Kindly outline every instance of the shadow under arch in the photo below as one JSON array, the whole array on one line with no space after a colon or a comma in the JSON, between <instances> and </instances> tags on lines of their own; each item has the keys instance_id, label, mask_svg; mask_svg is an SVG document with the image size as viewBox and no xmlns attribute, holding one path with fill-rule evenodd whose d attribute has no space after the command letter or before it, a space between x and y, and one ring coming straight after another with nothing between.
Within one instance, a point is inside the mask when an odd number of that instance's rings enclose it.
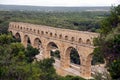
<instances>
[{"instance_id":1,"label":"shadow under arch","mask_svg":"<svg viewBox=\"0 0 120 80\"><path fill-rule=\"evenodd\" d=\"M77 65L77 66L81 65L80 55L79 54L77 50L76 48L75 50L75 48L71 46L72 47L69 47L67 48L65 53L66 61L66 67L71 67L71 64Z\"/></svg>"},{"instance_id":2,"label":"shadow under arch","mask_svg":"<svg viewBox=\"0 0 120 80\"><path fill-rule=\"evenodd\" d=\"M15 38L17 42L21 42L21 37L20 33L17 32L14 37Z\"/></svg>"},{"instance_id":3,"label":"shadow under arch","mask_svg":"<svg viewBox=\"0 0 120 80\"><path fill-rule=\"evenodd\" d=\"M86 42L86 44L91 44L91 43L90 39L87 39Z\"/></svg>"},{"instance_id":4,"label":"shadow under arch","mask_svg":"<svg viewBox=\"0 0 120 80\"><path fill-rule=\"evenodd\" d=\"M27 35L25 35L24 38L24 43L27 48L28 45L32 46L31 45L30 37Z\"/></svg>"},{"instance_id":5,"label":"shadow under arch","mask_svg":"<svg viewBox=\"0 0 120 80\"><path fill-rule=\"evenodd\" d=\"M38 49L41 49L42 47L42 43L40 39L39 38L35 38L34 41L34 47Z\"/></svg>"},{"instance_id":6,"label":"shadow under arch","mask_svg":"<svg viewBox=\"0 0 120 80\"><path fill-rule=\"evenodd\" d=\"M49 42L47 45L47 49L49 57L53 57L59 59L60 61L60 53L59 48L57 44L53 42Z\"/></svg>"}]
</instances>

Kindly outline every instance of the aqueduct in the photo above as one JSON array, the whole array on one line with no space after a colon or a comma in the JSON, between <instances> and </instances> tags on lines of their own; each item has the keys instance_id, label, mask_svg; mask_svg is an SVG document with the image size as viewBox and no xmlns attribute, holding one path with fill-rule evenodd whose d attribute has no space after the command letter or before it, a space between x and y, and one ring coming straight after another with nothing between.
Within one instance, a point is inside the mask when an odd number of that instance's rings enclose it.
<instances>
[{"instance_id":1,"label":"aqueduct","mask_svg":"<svg viewBox=\"0 0 120 80\"><path fill-rule=\"evenodd\" d=\"M30 44L34 47L39 49L40 50L40 54L36 56L38 60L40 59L49 58L51 57L50 52L56 49L57 50L59 50L60 56L59 54L59 59L55 59L54 67L56 68L56 72L61 75L65 76L66 75L75 75L80 76L84 78L90 78L91 76L91 65L92 53L94 49L93 42L93 38L98 37L98 34L96 33L88 32L84 31L80 31L65 29L55 28L47 26L31 24L30 23L14 22L10 22L8 31L12 33L12 35L16 38L20 38L21 43L22 43L26 48L27 44ZM76 64L72 64L70 60L70 56L71 52L72 49L76 49L77 53L78 51L79 61L80 65ZM71 53L74 54L74 53L75 52Z\"/></svg>"}]
</instances>

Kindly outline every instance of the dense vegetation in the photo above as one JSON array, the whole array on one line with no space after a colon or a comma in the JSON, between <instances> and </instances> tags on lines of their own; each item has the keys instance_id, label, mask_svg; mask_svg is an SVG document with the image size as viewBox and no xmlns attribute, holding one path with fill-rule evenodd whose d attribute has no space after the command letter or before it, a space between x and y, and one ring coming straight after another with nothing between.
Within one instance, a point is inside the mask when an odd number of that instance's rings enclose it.
<instances>
[{"instance_id":1,"label":"dense vegetation","mask_svg":"<svg viewBox=\"0 0 120 80\"><path fill-rule=\"evenodd\" d=\"M17 42L16 41L11 35L2 34L1 36L0 34L0 80L83 80L85 79L75 76L77 77L70 76L62 77L56 74L55 69L53 67L52 63L54 63L54 59L50 58L52 59L46 59L42 60L39 62L35 61L35 55L39 53L39 51L37 49L30 46L29 46L26 48L24 48L24 47L21 43Z\"/></svg>"},{"instance_id":2,"label":"dense vegetation","mask_svg":"<svg viewBox=\"0 0 120 80\"><path fill-rule=\"evenodd\" d=\"M10 35L2 34L1 33L7 33L7 31L8 25L10 21L17 21L26 22L51 26L55 27L73 29L99 32L100 36L99 37L95 39L94 43L96 47L94 51L94 54L92 64L101 63L102 63L106 62L106 66L110 74L113 79L118 80L120 79L120 45L120 5L116 6L118 7L113 7L110 13L106 12L34 12L26 11L28 12L20 11L0 11L0 59L0 80L83 80L81 79L83 78L70 76L62 77L56 74L55 69L54 70L52 63L55 61L52 59L46 59L39 62L35 61L33 64L33 60L35 60L35 55L39 53L39 51L33 47L29 46L27 48L23 48L25 47L17 41L20 41L15 39ZM81 64L80 63L77 59L78 56L72 55L70 56L74 56L72 61L70 61L77 64ZM56 56L57 58L61 58L58 55L59 52L55 52L55 54L51 54L52 56Z\"/></svg>"},{"instance_id":3,"label":"dense vegetation","mask_svg":"<svg viewBox=\"0 0 120 80\"><path fill-rule=\"evenodd\" d=\"M9 22L13 21L17 21L26 22L37 24L47 25L55 27L64 28L81 30L94 31L100 27L99 24L99 23L104 17L108 15L108 13L104 12L48 12L34 12L26 11L28 12L20 11L0 11L0 33L4 34L2 35L0 35L0 79L3 80L44 80L83 80L82 78L78 77L69 76L63 77L57 75L54 68L53 69L52 63L55 61L52 59L46 59L42 61L38 62L37 62L33 64L34 57L37 53L38 55L38 50L29 46L26 48L21 44L18 42L21 40L17 40L15 39L10 35L6 35L3 33L7 33L7 30ZM79 56L75 56L71 62L78 64L80 64L79 60L76 60L79 58L75 58ZM60 58L60 56L57 56L56 55L60 52L55 52L57 53L52 55L56 56L58 58ZM75 55L70 55L73 56ZM107 15L104 15L105 14Z\"/></svg>"},{"instance_id":4,"label":"dense vegetation","mask_svg":"<svg viewBox=\"0 0 120 80\"><path fill-rule=\"evenodd\" d=\"M95 46L97 46L94 51L94 55L95 53L94 58L96 59L96 61L100 62L104 62L104 59L106 63L106 67L107 67L109 72L110 72L111 77L115 80L120 80L120 73L119 75L120 71L120 5L116 6L118 7L113 7L111 11L110 16L109 16L102 21L101 24L101 28L99 29L100 35L99 37L95 39ZM95 58L96 55L97 58Z\"/></svg>"},{"instance_id":5,"label":"dense vegetation","mask_svg":"<svg viewBox=\"0 0 120 80\"><path fill-rule=\"evenodd\" d=\"M109 14L108 12L100 11L102 12L98 11L95 11L91 12L93 11L79 12L41 12L19 11L0 11L0 33L5 33L7 30L9 22L14 21L29 22L29 23L38 24L46 25L54 27L64 28L71 29L82 30L91 31L95 31L100 27L99 23L103 18Z\"/></svg>"}]
</instances>

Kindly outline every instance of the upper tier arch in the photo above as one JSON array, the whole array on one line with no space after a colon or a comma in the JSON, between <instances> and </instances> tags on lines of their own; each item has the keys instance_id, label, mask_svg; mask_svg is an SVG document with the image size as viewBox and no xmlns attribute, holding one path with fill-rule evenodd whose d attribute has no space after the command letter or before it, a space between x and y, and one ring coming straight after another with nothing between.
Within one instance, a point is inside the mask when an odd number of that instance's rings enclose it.
<instances>
[{"instance_id":1,"label":"upper tier arch","mask_svg":"<svg viewBox=\"0 0 120 80\"><path fill-rule=\"evenodd\" d=\"M55 28L51 27L42 25L37 25L28 23L18 22L10 22L9 29L9 30L12 29L20 29L18 30L30 32L34 34L40 35L44 36L42 35L50 37L51 38L61 39L65 41L68 41L73 43L82 44L93 45L93 38L98 37L98 35L100 34L91 32L83 31L72 30L66 29ZM57 36L58 34L58 38ZM48 35L49 33L49 36ZM54 35L56 36L53 36Z\"/></svg>"}]
</instances>

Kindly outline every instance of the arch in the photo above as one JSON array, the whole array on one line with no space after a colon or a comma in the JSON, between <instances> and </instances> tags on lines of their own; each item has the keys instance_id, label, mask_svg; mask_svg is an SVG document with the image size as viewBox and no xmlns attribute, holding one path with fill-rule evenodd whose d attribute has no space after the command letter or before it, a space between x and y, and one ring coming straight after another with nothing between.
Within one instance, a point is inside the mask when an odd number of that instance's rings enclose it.
<instances>
[{"instance_id":1,"label":"arch","mask_svg":"<svg viewBox=\"0 0 120 80\"><path fill-rule=\"evenodd\" d=\"M60 34L59 37L59 39L62 39L62 34Z\"/></svg>"},{"instance_id":2,"label":"arch","mask_svg":"<svg viewBox=\"0 0 120 80\"><path fill-rule=\"evenodd\" d=\"M17 42L21 42L21 37L19 33L17 32L14 37L15 38Z\"/></svg>"},{"instance_id":3,"label":"arch","mask_svg":"<svg viewBox=\"0 0 120 80\"><path fill-rule=\"evenodd\" d=\"M25 46L31 45L30 37L27 35L25 35L24 38L24 42Z\"/></svg>"},{"instance_id":4,"label":"arch","mask_svg":"<svg viewBox=\"0 0 120 80\"><path fill-rule=\"evenodd\" d=\"M22 27L19 28L22 30Z\"/></svg>"},{"instance_id":5,"label":"arch","mask_svg":"<svg viewBox=\"0 0 120 80\"><path fill-rule=\"evenodd\" d=\"M48 32L45 33L48 35Z\"/></svg>"},{"instance_id":6,"label":"arch","mask_svg":"<svg viewBox=\"0 0 120 80\"><path fill-rule=\"evenodd\" d=\"M38 35L40 32L38 29L37 31Z\"/></svg>"},{"instance_id":7,"label":"arch","mask_svg":"<svg viewBox=\"0 0 120 80\"><path fill-rule=\"evenodd\" d=\"M74 41L76 39L73 37L72 36L71 41Z\"/></svg>"},{"instance_id":8,"label":"arch","mask_svg":"<svg viewBox=\"0 0 120 80\"><path fill-rule=\"evenodd\" d=\"M34 44L35 48L40 49L41 49L42 45L42 43L40 39L39 38L35 38L34 40Z\"/></svg>"},{"instance_id":9,"label":"arch","mask_svg":"<svg viewBox=\"0 0 120 80\"><path fill-rule=\"evenodd\" d=\"M19 26L18 24L18 28L19 30Z\"/></svg>"},{"instance_id":10,"label":"arch","mask_svg":"<svg viewBox=\"0 0 120 80\"><path fill-rule=\"evenodd\" d=\"M46 54L50 56L48 57L54 57L58 59L60 59L60 52L57 44L53 42L49 42L47 46L47 50L49 54Z\"/></svg>"},{"instance_id":11,"label":"arch","mask_svg":"<svg viewBox=\"0 0 120 80\"><path fill-rule=\"evenodd\" d=\"M16 27L18 26L14 25L15 28L18 28Z\"/></svg>"},{"instance_id":12,"label":"arch","mask_svg":"<svg viewBox=\"0 0 120 80\"><path fill-rule=\"evenodd\" d=\"M44 35L44 31L41 31L41 35Z\"/></svg>"},{"instance_id":13,"label":"arch","mask_svg":"<svg viewBox=\"0 0 120 80\"><path fill-rule=\"evenodd\" d=\"M34 31L35 32L36 32L35 28Z\"/></svg>"},{"instance_id":14,"label":"arch","mask_svg":"<svg viewBox=\"0 0 120 80\"><path fill-rule=\"evenodd\" d=\"M66 50L65 54L66 60L65 58L66 62L66 67L70 67L71 63L73 64L80 65L81 64L79 52L78 54L77 48L76 50L75 48L71 46L72 47L68 47Z\"/></svg>"},{"instance_id":15,"label":"arch","mask_svg":"<svg viewBox=\"0 0 120 80\"><path fill-rule=\"evenodd\" d=\"M79 37L78 43L82 43L83 42L81 37L80 39Z\"/></svg>"},{"instance_id":16,"label":"arch","mask_svg":"<svg viewBox=\"0 0 120 80\"><path fill-rule=\"evenodd\" d=\"M28 28L25 29L28 30Z\"/></svg>"},{"instance_id":17,"label":"arch","mask_svg":"<svg viewBox=\"0 0 120 80\"><path fill-rule=\"evenodd\" d=\"M86 42L86 44L91 44L91 43L90 39L87 39Z\"/></svg>"},{"instance_id":18,"label":"arch","mask_svg":"<svg viewBox=\"0 0 120 80\"><path fill-rule=\"evenodd\" d=\"M50 37L52 37L52 32L50 32Z\"/></svg>"},{"instance_id":19,"label":"arch","mask_svg":"<svg viewBox=\"0 0 120 80\"><path fill-rule=\"evenodd\" d=\"M15 35L15 38L19 38L20 36L21 35L17 32Z\"/></svg>"},{"instance_id":20,"label":"arch","mask_svg":"<svg viewBox=\"0 0 120 80\"><path fill-rule=\"evenodd\" d=\"M55 32L55 38L57 38L57 34Z\"/></svg>"},{"instance_id":21,"label":"arch","mask_svg":"<svg viewBox=\"0 0 120 80\"><path fill-rule=\"evenodd\" d=\"M68 36L65 36L65 40L68 40Z\"/></svg>"}]
</instances>

